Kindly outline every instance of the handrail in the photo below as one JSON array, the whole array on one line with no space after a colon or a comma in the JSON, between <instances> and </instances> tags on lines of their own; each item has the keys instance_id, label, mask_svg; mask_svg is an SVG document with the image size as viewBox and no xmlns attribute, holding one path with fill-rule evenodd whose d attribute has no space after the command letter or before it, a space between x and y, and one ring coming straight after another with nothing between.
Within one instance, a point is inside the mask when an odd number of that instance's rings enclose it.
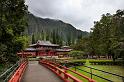
<instances>
[{"instance_id":1,"label":"handrail","mask_svg":"<svg viewBox=\"0 0 124 82\"><path fill-rule=\"evenodd\" d=\"M88 66L83 66L85 67L93 69L99 71L106 73L113 75L124 78L124 76L119 75L114 73L112 73L102 70L98 69Z\"/></svg>"},{"instance_id":2,"label":"handrail","mask_svg":"<svg viewBox=\"0 0 124 82\"><path fill-rule=\"evenodd\" d=\"M88 73L100 78L110 82L114 82L110 80L103 77L89 72L81 69L79 68L75 68L77 69L84 72Z\"/></svg>"},{"instance_id":3,"label":"handrail","mask_svg":"<svg viewBox=\"0 0 124 82\"><path fill-rule=\"evenodd\" d=\"M85 66L83 67L89 68L91 71L91 72L86 71L77 67L79 65L75 66L72 67L76 69L74 70L79 70L85 72L89 74L91 74L91 79L93 75L104 80L111 82L113 82L113 81L109 79L96 74L92 73L92 69L93 70L96 70L100 72L102 72L108 74L109 74L122 78L122 81L124 82L124 76L123 76L113 73L102 70L88 66L83 65Z\"/></svg>"},{"instance_id":4,"label":"handrail","mask_svg":"<svg viewBox=\"0 0 124 82\"><path fill-rule=\"evenodd\" d=\"M88 66L84 66L84 67L89 68L92 70L96 70L100 72L106 73L107 74L114 75L114 76L122 78L122 81L124 82L124 76L123 76L113 73L102 70ZM92 73L91 75L93 75L103 79L111 82L114 82L110 80L100 76ZM81 70L85 72L84 70L77 68L75 68Z\"/></svg>"},{"instance_id":5,"label":"handrail","mask_svg":"<svg viewBox=\"0 0 124 82\"><path fill-rule=\"evenodd\" d=\"M8 80L10 77L18 67L19 65L19 61L17 61L16 64L15 64L8 69L0 75L0 81L4 81L4 82L8 81Z\"/></svg>"},{"instance_id":6,"label":"handrail","mask_svg":"<svg viewBox=\"0 0 124 82\"><path fill-rule=\"evenodd\" d=\"M90 78L79 73L70 69L66 67L61 65L54 62L50 62L49 60L49 62L45 60L43 61L42 59L42 63L46 62L47 66L48 64L48 63L52 65L50 66L57 67L60 69L61 68L67 71L67 70L72 72L82 77L82 78L86 78L84 79L88 80L88 82L96 82L96 81Z\"/></svg>"},{"instance_id":7,"label":"handrail","mask_svg":"<svg viewBox=\"0 0 124 82\"><path fill-rule=\"evenodd\" d=\"M58 66L58 67L62 67L62 68L70 71L82 77L90 82L96 82L96 81L84 75L72 70L66 67L61 65L54 62L52 62L48 61L51 63Z\"/></svg>"},{"instance_id":8,"label":"handrail","mask_svg":"<svg viewBox=\"0 0 124 82\"><path fill-rule=\"evenodd\" d=\"M73 76L65 71L55 66L48 62L44 61L40 61L39 63L44 65L44 66L48 68L54 72L56 74L62 79L65 81L63 82L70 82L69 79L69 78L73 80L75 82L82 82L82 81ZM64 76L63 77L63 75L64 75Z\"/></svg>"},{"instance_id":9,"label":"handrail","mask_svg":"<svg viewBox=\"0 0 124 82\"><path fill-rule=\"evenodd\" d=\"M25 70L27 65L27 61L24 61L16 71L14 74L8 82L20 82L22 76Z\"/></svg>"}]
</instances>

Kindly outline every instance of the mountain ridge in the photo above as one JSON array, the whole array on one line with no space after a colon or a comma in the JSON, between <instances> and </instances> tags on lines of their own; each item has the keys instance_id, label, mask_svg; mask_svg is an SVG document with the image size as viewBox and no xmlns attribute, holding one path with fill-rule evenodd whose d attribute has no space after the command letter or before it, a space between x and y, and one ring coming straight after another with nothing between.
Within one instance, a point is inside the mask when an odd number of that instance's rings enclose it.
<instances>
[{"instance_id":1,"label":"mountain ridge","mask_svg":"<svg viewBox=\"0 0 124 82\"><path fill-rule=\"evenodd\" d=\"M54 35L60 39L61 37L62 41L61 43L63 44L63 42L69 44L77 42L76 41L76 40L82 37L85 37L89 35L89 33L85 31L80 31L82 30L77 29L72 25L68 23L66 23L62 21L57 19L56 21L56 19L44 18L38 17L30 13L29 13L27 17L28 17L28 26L25 31L26 34L31 36L31 39L34 34L35 36L35 40L41 39L44 40L51 40L49 41L53 42ZM70 40L70 43L69 42Z\"/></svg>"}]
</instances>

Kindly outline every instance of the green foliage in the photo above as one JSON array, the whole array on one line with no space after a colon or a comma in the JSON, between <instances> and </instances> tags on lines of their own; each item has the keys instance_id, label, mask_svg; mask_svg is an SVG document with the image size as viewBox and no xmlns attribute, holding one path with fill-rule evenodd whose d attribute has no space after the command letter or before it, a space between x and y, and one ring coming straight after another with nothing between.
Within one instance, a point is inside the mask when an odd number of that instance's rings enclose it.
<instances>
[{"instance_id":1,"label":"green foliage","mask_svg":"<svg viewBox=\"0 0 124 82\"><path fill-rule=\"evenodd\" d=\"M89 48L90 44L90 41L89 43L90 39L89 37L85 37L83 38L78 39L77 43L73 45L70 46L73 48L73 49L82 51L86 52L90 50L90 46Z\"/></svg>"},{"instance_id":2,"label":"green foliage","mask_svg":"<svg viewBox=\"0 0 124 82\"><path fill-rule=\"evenodd\" d=\"M124 11L119 10L116 12L117 13L112 15L108 13L105 16L103 13L101 20L96 22L95 23L93 30L92 28L93 32L91 34L91 42L93 45L94 50L95 48L95 54L103 54L112 55L113 57L113 59L115 59L117 55L117 54L114 53L122 46L121 44L120 46L120 41L123 44L124 43L121 39L123 38L124 34L124 29L123 31L124 23L124 19L123 14L124 16Z\"/></svg>"},{"instance_id":3,"label":"green foliage","mask_svg":"<svg viewBox=\"0 0 124 82\"><path fill-rule=\"evenodd\" d=\"M34 33L32 36L32 44L36 43Z\"/></svg>"},{"instance_id":4,"label":"green foliage","mask_svg":"<svg viewBox=\"0 0 124 82\"><path fill-rule=\"evenodd\" d=\"M16 37L14 41L15 41L14 44L14 51L16 52L20 52L18 51L23 50L28 46L27 42L28 44L28 38L27 40L28 36L19 36L21 37Z\"/></svg>"},{"instance_id":5,"label":"green foliage","mask_svg":"<svg viewBox=\"0 0 124 82\"><path fill-rule=\"evenodd\" d=\"M111 60L89 60L89 63L91 63L91 65L124 65L123 61L117 61L115 62Z\"/></svg>"},{"instance_id":6,"label":"green foliage","mask_svg":"<svg viewBox=\"0 0 124 82\"><path fill-rule=\"evenodd\" d=\"M57 43L56 39L57 41L56 36L56 31L54 30L52 34L53 39L52 37L53 40L52 41L54 44Z\"/></svg>"},{"instance_id":7,"label":"green foliage","mask_svg":"<svg viewBox=\"0 0 124 82\"><path fill-rule=\"evenodd\" d=\"M98 21L94 22L94 28L92 28L92 32L91 32L89 37L85 37L81 39L78 39L77 43L74 45L72 45L73 48L77 50L81 50L85 52L86 54L93 55L109 55L107 56L111 55L113 57L113 61L114 60L119 57L123 58L124 60L124 57L122 53L124 52L124 37L123 39L124 35L124 10L119 10L116 12L117 13L112 15L108 13L107 14L103 14L100 20L101 21Z\"/></svg>"},{"instance_id":8,"label":"green foliage","mask_svg":"<svg viewBox=\"0 0 124 82\"><path fill-rule=\"evenodd\" d=\"M73 58L77 59L80 58L78 59L82 58L83 54L84 56L84 52L82 51L72 51L70 52L69 53L70 58L71 57L75 57Z\"/></svg>"},{"instance_id":9,"label":"green foliage","mask_svg":"<svg viewBox=\"0 0 124 82\"><path fill-rule=\"evenodd\" d=\"M7 46L1 43L0 44L0 63L3 63L7 61L7 56L6 58L7 51L6 53L7 49Z\"/></svg>"},{"instance_id":10,"label":"green foliage","mask_svg":"<svg viewBox=\"0 0 124 82\"><path fill-rule=\"evenodd\" d=\"M74 44L77 40L77 39L81 37L88 36L89 34L88 32L80 31L82 30L77 30L76 28L69 24L59 20L47 19L40 18L35 16L30 13L27 15L28 21L28 28L25 29L25 34L28 34L29 36L33 34L35 35L36 42L38 40L48 40L52 42L53 43L59 44L62 45L69 45Z\"/></svg>"},{"instance_id":11,"label":"green foliage","mask_svg":"<svg viewBox=\"0 0 124 82\"><path fill-rule=\"evenodd\" d=\"M31 38L32 40L32 44L36 43L39 39L40 40L51 41L52 43L62 45L62 41L63 43L62 38L59 34L57 29L57 31L55 30L52 31L54 32L50 32L48 33L44 32L32 34Z\"/></svg>"},{"instance_id":12,"label":"green foliage","mask_svg":"<svg viewBox=\"0 0 124 82\"><path fill-rule=\"evenodd\" d=\"M24 29L27 27L27 20L25 16L27 8L26 7L24 4L24 0L0 0L0 63L6 63L13 62L13 63L19 58L16 55L17 52L23 49L26 45L27 41L27 36L26 38L23 34Z\"/></svg>"}]
</instances>

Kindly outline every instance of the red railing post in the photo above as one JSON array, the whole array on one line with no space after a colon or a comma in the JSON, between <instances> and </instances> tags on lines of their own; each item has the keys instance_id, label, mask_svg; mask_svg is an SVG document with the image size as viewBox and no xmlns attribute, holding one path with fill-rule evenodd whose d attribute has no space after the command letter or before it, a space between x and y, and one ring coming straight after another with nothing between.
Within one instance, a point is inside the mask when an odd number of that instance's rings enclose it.
<instances>
[{"instance_id":1,"label":"red railing post","mask_svg":"<svg viewBox=\"0 0 124 82\"><path fill-rule=\"evenodd\" d=\"M61 71L59 70L58 71L58 72L61 76Z\"/></svg>"},{"instance_id":2,"label":"red railing post","mask_svg":"<svg viewBox=\"0 0 124 82\"><path fill-rule=\"evenodd\" d=\"M91 79L90 78L89 82L97 82L95 80Z\"/></svg>"},{"instance_id":3,"label":"red railing post","mask_svg":"<svg viewBox=\"0 0 124 82\"><path fill-rule=\"evenodd\" d=\"M65 72L64 74L64 79L67 80L68 80L68 76Z\"/></svg>"},{"instance_id":4,"label":"red railing post","mask_svg":"<svg viewBox=\"0 0 124 82\"><path fill-rule=\"evenodd\" d=\"M20 66L16 71L13 76L12 76L8 82L20 82L20 80L24 71L26 67L27 63L26 61L25 61L21 63Z\"/></svg>"},{"instance_id":5,"label":"red railing post","mask_svg":"<svg viewBox=\"0 0 124 82\"><path fill-rule=\"evenodd\" d=\"M44 64L44 66L45 66L51 70L64 80L64 82L69 82L69 79L72 79L73 81L74 82L82 82L82 81L72 75L66 72L69 71L70 71L80 76L85 79L89 82L96 82L96 81L90 78L79 73L69 69L70 68L65 67L53 62L46 61L44 60L45 61L42 60L38 62Z\"/></svg>"}]
</instances>

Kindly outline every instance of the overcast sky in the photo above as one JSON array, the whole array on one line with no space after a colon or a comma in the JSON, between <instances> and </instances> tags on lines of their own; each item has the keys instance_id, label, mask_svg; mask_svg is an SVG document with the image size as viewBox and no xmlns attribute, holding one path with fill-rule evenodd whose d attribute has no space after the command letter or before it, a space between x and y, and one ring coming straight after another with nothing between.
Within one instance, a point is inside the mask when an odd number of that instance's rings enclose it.
<instances>
[{"instance_id":1,"label":"overcast sky","mask_svg":"<svg viewBox=\"0 0 124 82\"><path fill-rule=\"evenodd\" d=\"M91 28L93 27L93 23L94 21L98 21L101 17L102 14L110 13L112 14L116 12L116 10L120 9L124 9L124 0L26 0L26 4L28 5L28 10L35 15L43 18L47 18L58 19L71 24L78 29L85 31L90 31L90 27Z\"/></svg>"}]
</instances>

